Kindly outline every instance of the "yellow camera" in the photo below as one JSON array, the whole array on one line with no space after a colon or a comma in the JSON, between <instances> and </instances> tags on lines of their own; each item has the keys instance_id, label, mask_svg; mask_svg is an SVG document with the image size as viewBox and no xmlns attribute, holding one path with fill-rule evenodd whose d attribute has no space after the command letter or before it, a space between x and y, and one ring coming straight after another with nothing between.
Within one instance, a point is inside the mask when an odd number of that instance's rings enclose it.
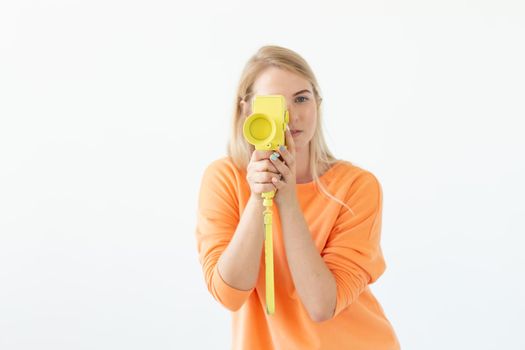
<instances>
[{"instance_id":1,"label":"yellow camera","mask_svg":"<svg viewBox=\"0 0 525 350\"><path fill-rule=\"evenodd\" d=\"M250 144L254 145L256 150L277 150L280 145L285 145L285 133L287 125L289 121L289 114L286 108L286 102L284 96L280 95L260 95L254 97L252 104L252 114L247 117L243 125L243 134L245 138ZM266 310L269 315L275 314L275 302L274 279L272 224L272 205L276 190L261 193L265 210L263 211L265 231L265 268L266 290Z\"/></svg>"},{"instance_id":2,"label":"yellow camera","mask_svg":"<svg viewBox=\"0 0 525 350\"><path fill-rule=\"evenodd\" d=\"M277 150L280 145L285 145L285 133L286 127L289 121L289 114L286 108L286 102L284 96L280 95L260 95L253 98L252 105L252 114L246 118L243 127L243 134L245 138L250 144L254 145L256 150Z\"/></svg>"}]
</instances>

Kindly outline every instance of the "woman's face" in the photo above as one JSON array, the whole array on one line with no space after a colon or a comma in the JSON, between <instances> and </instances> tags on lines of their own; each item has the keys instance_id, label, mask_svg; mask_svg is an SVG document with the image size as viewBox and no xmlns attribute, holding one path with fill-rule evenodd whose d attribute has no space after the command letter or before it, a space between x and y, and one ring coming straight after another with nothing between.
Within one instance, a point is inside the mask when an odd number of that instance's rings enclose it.
<instances>
[{"instance_id":1,"label":"woman's face","mask_svg":"<svg viewBox=\"0 0 525 350\"><path fill-rule=\"evenodd\" d=\"M296 151L307 150L309 143L313 136L315 131L317 119L317 104L314 96L312 87L308 80L294 73L275 67L269 67L260 73L253 86L253 93L251 99L255 95L272 95L279 94L285 97L289 114L289 127L291 131L300 131L297 133L292 133L296 149ZM243 103L246 118L251 112L251 107L247 103Z\"/></svg>"}]
</instances>

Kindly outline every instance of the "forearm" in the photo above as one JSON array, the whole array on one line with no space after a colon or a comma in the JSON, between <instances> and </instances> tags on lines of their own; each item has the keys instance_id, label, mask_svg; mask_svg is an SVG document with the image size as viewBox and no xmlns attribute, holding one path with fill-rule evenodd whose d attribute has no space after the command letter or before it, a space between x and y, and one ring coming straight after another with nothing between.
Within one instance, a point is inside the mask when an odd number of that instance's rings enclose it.
<instances>
[{"instance_id":1,"label":"forearm","mask_svg":"<svg viewBox=\"0 0 525 350\"><path fill-rule=\"evenodd\" d=\"M314 321L320 322L331 317L336 304L336 283L333 275L324 262L317 249L311 235L310 231L298 204L296 205L278 207L281 220L284 241L287 260L294 284L300 299Z\"/></svg>"},{"instance_id":2,"label":"forearm","mask_svg":"<svg viewBox=\"0 0 525 350\"><path fill-rule=\"evenodd\" d=\"M257 281L259 272L264 236L263 214L264 208L262 204L262 199L252 195L247 203L234 234L228 246L223 252L218 261L218 269L223 280L229 285L237 289L244 290L249 290L254 287Z\"/></svg>"}]
</instances>

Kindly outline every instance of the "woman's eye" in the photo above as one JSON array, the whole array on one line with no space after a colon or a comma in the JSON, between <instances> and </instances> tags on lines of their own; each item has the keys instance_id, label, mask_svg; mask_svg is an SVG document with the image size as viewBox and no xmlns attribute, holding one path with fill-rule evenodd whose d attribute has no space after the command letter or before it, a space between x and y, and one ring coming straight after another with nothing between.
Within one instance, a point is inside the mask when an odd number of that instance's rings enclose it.
<instances>
[{"instance_id":1,"label":"woman's eye","mask_svg":"<svg viewBox=\"0 0 525 350\"><path fill-rule=\"evenodd\" d=\"M298 102L304 102L308 100L308 98L304 96L300 96L295 100L301 99L305 99L301 101Z\"/></svg>"}]
</instances>

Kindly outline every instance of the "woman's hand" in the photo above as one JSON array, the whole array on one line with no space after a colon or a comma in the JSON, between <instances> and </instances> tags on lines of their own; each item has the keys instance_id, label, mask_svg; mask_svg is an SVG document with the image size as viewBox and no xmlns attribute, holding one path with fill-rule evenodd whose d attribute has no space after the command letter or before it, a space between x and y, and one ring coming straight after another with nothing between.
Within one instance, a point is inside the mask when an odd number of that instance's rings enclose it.
<instances>
[{"instance_id":1,"label":"woman's hand","mask_svg":"<svg viewBox=\"0 0 525 350\"><path fill-rule=\"evenodd\" d=\"M261 200L261 193L277 190L275 186L272 182L272 177L279 178L280 174L279 172L269 159L269 158L273 151L255 150L252 154L250 161L247 167L247 173L246 178L251 190L251 196L260 200Z\"/></svg>"},{"instance_id":2,"label":"woman's hand","mask_svg":"<svg viewBox=\"0 0 525 350\"><path fill-rule=\"evenodd\" d=\"M296 186L296 154L294 142L291 133L287 127L285 132L286 146L281 146L281 149L277 152L280 154L284 161L281 160L275 157L269 157L272 163L280 174L282 174L282 178L275 177L272 181L277 190L274 200L278 205L293 205L297 203Z\"/></svg>"}]
</instances>

